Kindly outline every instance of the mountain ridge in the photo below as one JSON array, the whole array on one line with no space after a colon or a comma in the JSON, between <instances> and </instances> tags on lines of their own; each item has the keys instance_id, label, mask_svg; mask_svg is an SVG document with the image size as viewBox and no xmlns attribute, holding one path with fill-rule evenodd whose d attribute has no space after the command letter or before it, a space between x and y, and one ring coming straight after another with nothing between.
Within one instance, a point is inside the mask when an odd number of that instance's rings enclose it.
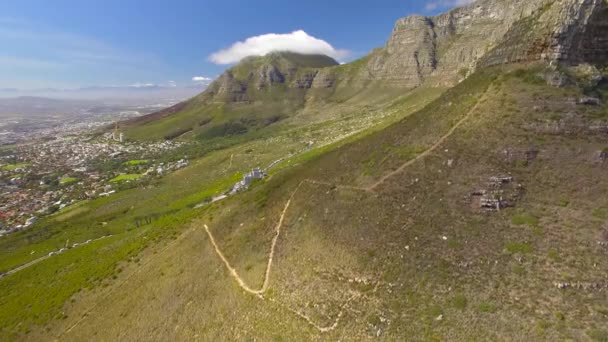
<instances>
[{"instance_id":1,"label":"mountain ridge","mask_svg":"<svg viewBox=\"0 0 608 342\"><path fill-rule=\"evenodd\" d=\"M373 50L368 56L342 66L329 57L320 55L305 55L287 52L274 52L266 56L245 58L238 64L226 71L203 92L187 102L144 117L122 123L125 127L152 124L167 117L178 116L187 108L204 113L206 107L222 104L238 104L273 103L274 116L288 117L305 108L308 99L329 102L338 97L342 101L363 90L380 87L409 90L427 84L434 86L452 86L479 68L514 63L542 62L552 65L572 65L586 63L604 63L608 58L608 34L607 3L602 0L481 0L433 17L414 15L399 19L384 47ZM165 130L164 138L180 136ZM138 133L135 138L147 137L145 133ZM161 138L157 134L147 138Z\"/></svg>"}]
</instances>

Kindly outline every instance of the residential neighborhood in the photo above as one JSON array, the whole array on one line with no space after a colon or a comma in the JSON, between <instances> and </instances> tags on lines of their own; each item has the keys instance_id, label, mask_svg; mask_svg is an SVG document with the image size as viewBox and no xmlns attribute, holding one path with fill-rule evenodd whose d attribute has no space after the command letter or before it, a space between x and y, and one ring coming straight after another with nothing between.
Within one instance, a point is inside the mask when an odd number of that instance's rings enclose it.
<instances>
[{"instance_id":1,"label":"residential neighborhood","mask_svg":"<svg viewBox=\"0 0 608 342\"><path fill-rule=\"evenodd\" d=\"M125 142L122 134L107 133L103 135L79 134L74 133L58 135L53 131L51 135L42 134L39 138L29 143L20 144L11 149L4 150L0 156L0 236L31 227L41 216L53 215L78 202L94 198L110 196L118 191L140 184L155 177L160 177L189 165L188 157L184 156L175 161L162 161L157 158L181 147L184 143L172 141L152 142L148 143L136 142Z\"/></svg>"}]
</instances>

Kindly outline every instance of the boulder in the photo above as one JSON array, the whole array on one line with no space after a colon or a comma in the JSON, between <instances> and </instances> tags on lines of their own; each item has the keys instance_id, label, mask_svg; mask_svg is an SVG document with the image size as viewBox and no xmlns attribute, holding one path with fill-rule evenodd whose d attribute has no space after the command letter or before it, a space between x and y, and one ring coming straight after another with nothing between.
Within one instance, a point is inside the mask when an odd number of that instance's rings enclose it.
<instances>
[{"instance_id":1,"label":"boulder","mask_svg":"<svg viewBox=\"0 0 608 342\"><path fill-rule=\"evenodd\" d=\"M580 105L590 105L597 106L601 105L601 102L599 98L598 98L586 96L578 99L577 102Z\"/></svg>"}]
</instances>

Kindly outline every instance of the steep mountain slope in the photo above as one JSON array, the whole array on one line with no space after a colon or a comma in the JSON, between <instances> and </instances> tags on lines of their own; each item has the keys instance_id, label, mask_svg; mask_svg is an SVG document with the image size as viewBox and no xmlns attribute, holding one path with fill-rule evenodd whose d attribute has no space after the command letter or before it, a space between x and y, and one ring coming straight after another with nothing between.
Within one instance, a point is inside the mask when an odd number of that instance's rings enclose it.
<instances>
[{"instance_id":1,"label":"steep mountain slope","mask_svg":"<svg viewBox=\"0 0 608 342\"><path fill-rule=\"evenodd\" d=\"M190 132L187 136L202 139L224 135L243 133L252 127L264 127L285 118L295 116L301 110L319 103L347 102L357 95L380 88L394 94L426 84L452 86L479 67L520 62L544 61L574 64L587 63L606 64L608 45L606 12L606 3L602 0L482 0L435 17L411 16L398 21L385 47L377 49L361 60L341 66L327 56L307 56L284 52L274 53L264 57L250 57L221 75L204 93L187 102L157 113L124 123L129 139L174 138ZM211 127L218 129L217 133L203 134ZM233 122L242 119L252 122Z\"/></svg>"},{"instance_id":2,"label":"steep mountain slope","mask_svg":"<svg viewBox=\"0 0 608 342\"><path fill-rule=\"evenodd\" d=\"M306 99L306 92L315 74L322 68L339 64L330 57L319 55L303 55L286 52L275 52L263 57L251 57L244 60L238 65L225 72L201 94L183 103L156 113L125 122L120 125L127 128L127 135L131 138L157 138L174 139L187 133L191 137L206 139L240 134L270 125L292 115L304 106Z\"/></svg>"},{"instance_id":3,"label":"steep mountain slope","mask_svg":"<svg viewBox=\"0 0 608 342\"><path fill-rule=\"evenodd\" d=\"M409 87L418 86L428 79L450 84L481 66L540 60L559 61L576 64L581 63L606 63L608 40L606 36L606 3L601 0L554 0L510 1L480 0L472 4L435 17L411 16L398 21L385 48L372 55L364 74L368 78L388 81Z\"/></svg>"},{"instance_id":4,"label":"steep mountain slope","mask_svg":"<svg viewBox=\"0 0 608 342\"><path fill-rule=\"evenodd\" d=\"M65 321L59 321L52 331L66 340L79 340L95 334L102 338L119 339L241 339L245 337L264 339L373 339L399 340L405 338L451 340L482 339L528 340L599 339L606 337L607 229L608 203L603 195L608 189L605 174L608 115L608 107L579 104L575 100L584 96L579 87L551 88L540 77L543 65L479 71L426 108L382 131L325 154L288 171L274 174L268 181L243 194L209 207L174 246L151 258L141 273L136 266L123 272L129 281L110 285L111 305L105 295L68 307ZM501 199L501 210L491 210L482 206L478 196ZM263 289L266 278L269 286L261 298L243 289ZM98 303L85 320L79 317L93 303ZM606 88L595 89L606 96Z\"/></svg>"},{"instance_id":5,"label":"steep mountain slope","mask_svg":"<svg viewBox=\"0 0 608 342\"><path fill-rule=\"evenodd\" d=\"M142 137L162 136L164 128L204 119L218 107L235 122L268 112L251 108L269 108L288 115L270 134L209 154L158 183L84 205L83 211L62 224L5 241L25 261L41 245L63 245L69 231L87 227L86 233L114 236L44 262L0 280L4 296L0 302L0 334L8 339L49 340L403 340L606 340L608 307L608 197L608 137L607 3L594 0L532 1L482 1L434 18L402 19L387 46L352 64L336 66L325 58L280 54L244 60L197 98L130 128ZM247 191L201 207L205 199L223 192L240 176L236 172L271 163L280 158L287 158ZM191 133L205 139L239 133L228 126L224 132L197 126ZM150 225L134 227L131 220L143 217L160 217ZM440 94L433 85L457 84ZM12 259L4 256L2 267L7 268Z\"/></svg>"}]
</instances>

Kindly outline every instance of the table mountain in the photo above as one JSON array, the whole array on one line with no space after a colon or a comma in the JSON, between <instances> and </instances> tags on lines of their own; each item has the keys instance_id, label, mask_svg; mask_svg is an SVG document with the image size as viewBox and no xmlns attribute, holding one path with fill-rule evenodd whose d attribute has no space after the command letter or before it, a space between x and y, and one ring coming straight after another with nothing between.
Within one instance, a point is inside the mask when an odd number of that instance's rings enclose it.
<instances>
[{"instance_id":1,"label":"table mountain","mask_svg":"<svg viewBox=\"0 0 608 342\"><path fill-rule=\"evenodd\" d=\"M319 55L305 55L287 52L277 52L261 57L250 57L225 72L200 95L166 110L126 122L128 137L138 139L175 138L192 131L197 132L197 124L215 122L222 124L229 118L256 117L256 113L264 111L264 119L273 123L283 118L290 117L307 106L308 100L342 102L366 89L383 88L411 89L426 84L437 86L452 86L479 68L502 64L544 61L551 65L605 64L608 59L608 6L604 0L481 0L434 17L415 15L399 19L384 47L376 49L360 60L342 66L330 57ZM163 124L171 117L171 125Z\"/></svg>"}]
</instances>

